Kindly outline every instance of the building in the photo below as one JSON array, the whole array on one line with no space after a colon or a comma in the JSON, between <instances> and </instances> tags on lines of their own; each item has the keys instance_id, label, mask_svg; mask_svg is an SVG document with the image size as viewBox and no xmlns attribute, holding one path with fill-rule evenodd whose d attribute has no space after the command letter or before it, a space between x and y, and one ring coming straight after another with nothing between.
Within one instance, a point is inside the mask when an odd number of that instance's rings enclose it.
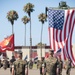
<instances>
[{"instance_id":1,"label":"building","mask_svg":"<svg viewBox=\"0 0 75 75\"><path fill-rule=\"evenodd\" d=\"M15 46L15 50L14 54L16 58L16 52L17 50L21 50L23 53L23 60L27 55L28 59L27 59L29 62L30 58L30 50L29 46ZM32 54L31 55L32 59L36 57L37 55L39 60L41 59L41 53L40 46L32 46L32 51L31 52ZM50 46L43 46L42 49L42 57L46 57L45 56L48 52L50 48ZM7 56L10 60L11 59L12 53L11 51L7 51L6 54L7 52Z\"/></svg>"},{"instance_id":2,"label":"building","mask_svg":"<svg viewBox=\"0 0 75 75\"><path fill-rule=\"evenodd\" d=\"M23 53L23 60L27 55L27 59L29 62L30 58L30 50L29 46L15 46L15 52L14 53L16 58L16 52L17 50L21 50ZM40 46L32 46L32 52L31 50L32 54L32 57L31 55L32 59L36 57L37 55L39 60L41 59L41 50ZM42 57L45 57L48 53L50 49L50 46L43 46L42 49ZM11 59L12 53L11 51L7 51L7 55L9 59ZM75 46L74 44L72 48L73 48L72 51L73 49L73 54L75 58Z\"/></svg>"}]
</instances>

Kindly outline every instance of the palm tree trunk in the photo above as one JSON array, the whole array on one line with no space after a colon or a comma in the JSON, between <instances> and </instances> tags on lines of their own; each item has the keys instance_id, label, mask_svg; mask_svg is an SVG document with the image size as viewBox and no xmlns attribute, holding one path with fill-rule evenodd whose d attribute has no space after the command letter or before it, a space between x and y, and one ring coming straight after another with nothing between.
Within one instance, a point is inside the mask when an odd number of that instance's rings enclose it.
<instances>
[{"instance_id":1,"label":"palm tree trunk","mask_svg":"<svg viewBox=\"0 0 75 75\"><path fill-rule=\"evenodd\" d=\"M31 12L30 14L30 59L32 59L32 41L31 30Z\"/></svg>"},{"instance_id":2,"label":"palm tree trunk","mask_svg":"<svg viewBox=\"0 0 75 75\"><path fill-rule=\"evenodd\" d=\"M14 34L14 25L12 23L12 34ZM14 51L12 51L12 56L14 56Z\"/></svg>"},{"instance_id":3,"label":"palm tree trunk","mask_svg":"<svg viewBox=\"0 0 75 75\"><path fill-rule=\"evenodd\" d=\"M12 23L12 35L14 32L14 25Z\"/></svg>"},{"instance_id":4,"label":"palm tree trunk","mask_svg":"<svg viewBox=\"0 0 75 75\"><path fill-rule=\"evenodd\" d=\"M42 56L42 36L43 28L43 24L42 22L41 33L41 37L40 41L41 45L41 58Z\"/></svg>"},{"instance_id":5,"label":"palm tree trunk","mask_svg":"<svg viewBox=\"0 0 75 75\"><path fill-rule=\"evenodd\" d=\"M26 47L26 23L25 26L25 37L24 44Z\"/></svg>"}]
</instances>

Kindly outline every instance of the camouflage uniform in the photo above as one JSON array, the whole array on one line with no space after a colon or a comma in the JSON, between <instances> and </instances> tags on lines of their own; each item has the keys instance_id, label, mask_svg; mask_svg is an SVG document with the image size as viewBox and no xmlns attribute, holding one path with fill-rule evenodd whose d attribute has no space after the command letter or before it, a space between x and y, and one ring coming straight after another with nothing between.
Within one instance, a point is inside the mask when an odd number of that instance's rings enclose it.
<instances>
[{"instance_id":1,"label":"camouflage uniform","mask_svg":"<svg viewBox=\"0 0 75 75\"><path fill-rule=\"evenodd\" d=\"M37 66L40 71L40 75L44 75L45 75L45 71L44 74L42 72L42 68L44 68L45 70L46 64L45 66L45 61L43 60L44 61L39 60L37 63Z\"/></svg>"},{"instance_id":2,"label":"camouflage uniform","mask_svg":"<svg viewBox=\"0 0 75 75\"><path fill-rule=\"evenodd\" d=\"M42 62L42 75L46 75L46 63L44 59ZM43 70L44 70L44 71L43 72Z\"/></svg>"},{"instance_id":3,"label":"camouflage uniform","mask_svg":"<svg viewBox=\"0 0 75 75\"><path fill-rule=\"evenodd\" d=\"M22 59L22 52L20 51L17 52L18 56L18 59L17 60L13 62L12 69L12 75L15 75L13 74L18 75L25 75L25 68L27 64L27 62L23 60Z\"/></svg>"},{"instance_id":4,"label":"camouflage uniform","mask_svg":"<svg viewBox=\"0 0 75 75\"><path fill-rule=\"evenodd\" d=\"M12 72L12 66L14 61L16 61L15 57L13 55L12 58L10 61L10 72Z\"/></svg>"},{"instance_id":5,"label":"camouflage uniform","mask_svg":"<svg viewBox=\"0 0 75 75\"><path fill-rule=\"evenodd\" d=\"M40 75L42 75L42 63L44 62L40 61L39 63Z\"/></svg>"},{"instance_id":6,"label":"camouflage uniform","mask_svg":"<svg viewBox=\"0 0 75 75\"><path fill-rule=\"evenodd\" d=\"M33 67L33 61L31 59L29 62L29 68L32 69Z\"/></svg>"},{"instance_id":7,"label":"camouflage uniform","mask_svg":"<svg viewBox=\"0 0 75 75\"><path fill-rule=\"evenodd\" d=\"M62 75L63 63L64 62L60 60L59 62L58 60L59 64L59 74L57 75Z\"/></svg>"},{"instance_id":8,"label":"camouflage uniform","mask_svg":"<svg viewBox=\"0 0 75 75\"><path fill-rule=\"evenodd\" d=\"M39 59L37 62L37 69L40 69L41 66L40 61Z\"/></svg>"},{"instance_id":9,"label":"camouflage uniform","mask_svg":"<svg viewBox=\"0 0 75 75\"><path fill-rule=\"evenodd\" d=\"M49 75L56 75L57 74L56 71L59 66L59 62L58 62L57 58L50 56L50 57L46 59L46 74Z\"/></svg>"},{"instance_id":10,"label":"camouflage uniform","mask_svg":"<svg viewBox=\"0 0 75 75\"><path fill-rule=\"evenodd\" d=\"M71 60L69 59L65 61L65 63L66 75L70 75L71 67Z\"/></svg>"},{"instance_id":11,"label":"camouflage uniform","mask_svg":"<svg viewBox=\"0 0 75 75\"><path fill-rule=\"evenodd\" d=\"M23 60L18 60L13 63L15 72L15 75L25 75L25 70L26 62ZM21 65L22 65L22 66L21 67Z\"/></svg>"},{"instance_id":12,"label":"camouflage uniform","mask_svg":"<svg viewBox=\"0 0 75 75\"><path fill-rule=\"evenodd\" d=\"M3 60L3 68L6 69L8 68L8 62L6 58Z\"/></svg>"},{"instance_id":13,"label":"camouflage uniform","mask_svg":"<svg viewBox=\"0 0 75 75\"><path fill-rule=\"evenodd\" d=\"M40 75L45 75L45 73L46 72L42 73L43 68L45 70L46 66L46 64L44 60L44 57L40 58L43 60L38 60L37 63L37 69L41 70L40 71Z\"/></svg>"}]
</instances>

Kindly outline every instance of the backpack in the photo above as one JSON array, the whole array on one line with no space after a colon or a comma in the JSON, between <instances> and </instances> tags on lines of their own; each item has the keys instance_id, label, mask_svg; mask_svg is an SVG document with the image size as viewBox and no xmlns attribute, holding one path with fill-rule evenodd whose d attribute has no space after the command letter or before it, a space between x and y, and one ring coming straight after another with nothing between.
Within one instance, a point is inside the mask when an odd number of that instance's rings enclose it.
<instances>
[{"instance_id":1,"label":"backpack","mask_svg":"<svg viewBox=\"0 0 75 75\"><path fill-rule=\"evenodd\" d=\"M25 75L25 62L22 60L18 60L15 62L14 63L15 75Z\"/></svg>"}]
</instances>

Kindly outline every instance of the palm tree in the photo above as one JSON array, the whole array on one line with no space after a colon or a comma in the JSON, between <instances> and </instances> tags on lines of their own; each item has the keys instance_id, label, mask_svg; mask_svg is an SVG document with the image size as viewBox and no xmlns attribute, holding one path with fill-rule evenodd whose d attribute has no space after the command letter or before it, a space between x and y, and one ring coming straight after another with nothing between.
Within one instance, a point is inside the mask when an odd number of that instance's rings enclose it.
<instances>
[{"instance_id":1,"label":"palm tree","mask_svg":"<svg viewBox=\"0 0 75 75\"><path fill-rule=\"evenodd\" d=\"M31 20L26 16L25 15L22 19L22 20L25 25L25 41L24 45L26 46L26 24Z\"/></svg>"},{"instance_id":2,"label":"palm tree","mask_svg":"<svg viewBox=\"0 0 75 75\"><path fill-rule=\"evenodd\" d=\"M41 13L38 17L39 21L42 23L41 32L41 37L40 41L41 45L41 58L42 56L42 38L43 26L44 22L47 21L47 15L43 13Z\"/></svg>"},{"instance_id":3,"label":"palm tree","mask_svg":"<svg viewBox=\"0 0 75 75\"><path fill-rule=\"evenodd\" d=\"M7 13L7 17L8 21L10 21L12 25L12 35L14 33L13 28L14 20L17 20L19 16L18 17L18 13L14 10L12 10ZM14 55L14 52L12 52L12 55Z\"/></svg>"},{"instance_id":4,"label":"palm tree","mask_svg":"<svg viewBox=\"0 0 75 75\"><path fill-rule=\"evenodd\" d=\"M13 30L14 19L15 20L19 19L18 18L18 13L14 10L12 10L7 13L7 17L8 21L10 21L12 25L12 35L14 33Z\"/></svg>"},{"instance_id":5,"label":"palm tree","mask_svg":"<svg viewBox=\"0 0 75 75\"><path fill-rule=\"evenodd\" d=\"M30 3L27 3L24 7L23 9L25 13L26 12L30 18L30 49L31 53L30 51L30 56L32 59L32 42L31 29L31 12L35 11L34 10L33 7L34 9L34 5Z\"/></svg>"}]
</instances>

